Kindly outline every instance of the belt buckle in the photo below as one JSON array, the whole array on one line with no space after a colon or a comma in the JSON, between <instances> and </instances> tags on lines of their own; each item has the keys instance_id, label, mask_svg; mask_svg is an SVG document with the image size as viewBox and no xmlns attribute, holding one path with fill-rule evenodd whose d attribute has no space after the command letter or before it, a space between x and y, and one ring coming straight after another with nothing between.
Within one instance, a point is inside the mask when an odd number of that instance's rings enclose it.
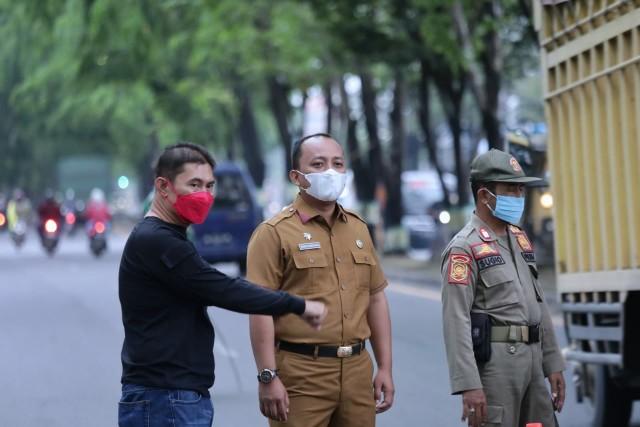
<instances>
[{"instance_id":1,"label":"belt buckle","mask_svg":"<svg viewBox=\"0 0 640 427\"><path fill-rule=\"evenodd\" d=\"M343 358L352 356L353 352L353 350L352 346L339 346L337 350L337 357L339 358Z\"/></svg>"}]
</instances>

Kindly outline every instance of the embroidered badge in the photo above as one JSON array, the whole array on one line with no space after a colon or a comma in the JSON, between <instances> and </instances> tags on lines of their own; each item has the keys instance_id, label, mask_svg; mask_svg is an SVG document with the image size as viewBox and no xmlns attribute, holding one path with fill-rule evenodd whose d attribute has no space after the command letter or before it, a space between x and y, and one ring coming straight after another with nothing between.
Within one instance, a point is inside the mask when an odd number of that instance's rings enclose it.
<instances>
[{"instance_id":1,"label":"embroidered badge","mask_svg":"<svg viewBox=\"0 0 640 427\"><path fill-rule=\"evenodd\" d=\"M303 235L303 236L305 240L309 240L310 241L312 237L310 233L306 232Z\"/></svg>"},{"instance_id":2,"label":"embroidered badge","mask_svg":"<svg viewBox=\"0 0 640 427\"><path fill-rule=\"evenodd\" d=\"M480 228L479 231L481 238L486 241L490 241L492 240L491 235L485 228Z\"/></svg>"},{"instance_id":3,"label":"embroidered badge","mask_svg":"<svg viewBox=\"0 0 640 427\"><path fill-rule=\"evenodd\" d=\"M533 248L531 244L525 234L518 234L517 236L516 234L516 239L523 252L533 252Z\"/></svg>"},{"instance_id":4,"label":"embroidered badge","mask_svg":"<svg viewBox=\"0 0 640 427\"><path fill-rule=\"evenodd\" d=\"M503 265L506 263L501 255L496 255L494 256L489 256L481 259L477 261L478 267L480 271L484 270L491 267L498 265Z\"/></svg>"},{"instance_id":5,"label":"embroidered badge","mask_svg":"<svg viewBox=\"0 0 640 427\"><path fill-rule=\"evenodd\" d=\"M477 260L493 255L499 255L498 249L491 243L483 243L485 242L471 245L472 252L475 259Z\"/></svg>"},{"instance_id":6,"label":"embroidered badge","mask_svg":"<svg viewBox=\"0 0 640 427\"><path fill-rule=\"evenodd\" d=\"M456 284L469 285L469 280L471 258L469 256L460 254L452 254L449 259L448 276L448 284Z\"/></svg>"},{"instance_id":7,"label":"embroidered badge","mask_svg":"<svg viewBox=\"0 0 640 427\"><path fill-rule=\"evenodd\" d=\"M360 249L361 249L365 246L364 245L363 241L358 239L357 241L356 239L356 246Z\"/></svg>"},{"instance_id":8,"label":"embroidered badge","mask_svg":"<svg viewBox=\"0 0 640 427\"><path fill-rule=\"evenodd\" d=\"M512 167L515 172L519 172L523 170L522 169L517 160L513 157L511 157L510 162L510 163Z\"/></svg>"},{"instance_id":9,"label":"embroidered badge","mask_svg":"<svg viewBox=\"0 0 640 427\"><path fill-rule=\"evenodd\" d=\"M527 263L534 263L536 262L535 253L533 252L521 252L523 257Z\"/></svg>"},{"instance_id":10,"label":"embroidered badge","mask_svg":"<svg viewBox=\"0 0 640 427\"><path fill-rule=\"evenodd\" d=\"M302 243L298 244L299 250L302 251L317 249L320 249L321 247L320 242L311 242L309 243Z\"/></svg>"}]
</instances>

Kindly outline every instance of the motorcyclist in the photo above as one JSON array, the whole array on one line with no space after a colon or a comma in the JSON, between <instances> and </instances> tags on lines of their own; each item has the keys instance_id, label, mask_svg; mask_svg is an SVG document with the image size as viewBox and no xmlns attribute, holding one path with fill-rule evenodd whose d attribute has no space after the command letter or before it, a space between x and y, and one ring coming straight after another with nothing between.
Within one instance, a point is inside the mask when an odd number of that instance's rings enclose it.
<instances>
[{"instance_id":1,"label":"motorcyclist","mask_svg":"<svg viewBox=\"0 0 640 427\"><path fill-rule=\"evenodd\" d=\"M7 205L7 216L8 228L10 232L13 232L18 223L22 221L28 224L32 211L32 204L21 189L14 189L13 196L9 201Z\"/></svg>"},{"instance_id":2,"label":"motorcyclist","mask_svg":"<svg viewBox=\"0 0 640 427\"><path fill-rule=\"evenodd\" d=\"M87 202L84 214L88 224L92 224L100 221L106 225L111 221L112 217L110 210L105 197L104 191L98 188L91 189L89 200Z\"/></svg>"},{"instance_id":3,"label":"motorcyclist","mask_svg":"<svg viewBox=\"0 0 640 427\"><path fill-rule=\"evenodd\" d=\"M53 190L48 189L45 193L45 197L38 207L39 225L38 230L42 234L45 224L48 219L53 219L60 226L62 218L61 208L59 203L55 199Z\"/></svg>"}]
</instances>

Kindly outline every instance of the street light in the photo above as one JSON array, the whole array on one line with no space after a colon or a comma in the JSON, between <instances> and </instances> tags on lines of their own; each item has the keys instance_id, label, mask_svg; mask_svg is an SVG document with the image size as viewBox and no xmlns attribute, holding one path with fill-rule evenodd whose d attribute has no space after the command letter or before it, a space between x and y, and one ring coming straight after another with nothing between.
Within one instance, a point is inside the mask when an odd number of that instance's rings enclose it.
<instances>
[{"instance_id":1,"label":"street light","mask_svg":"<svg viewBox=\"0 0 640 427\"><path fill-rule=\"evenodd\" d=\"M129 180L128 177L123 175L124 176L120 176L118 180L118 184L119 188L124 190L124 189L128 188L129 184Z\"/></svg>"}]
</instances>

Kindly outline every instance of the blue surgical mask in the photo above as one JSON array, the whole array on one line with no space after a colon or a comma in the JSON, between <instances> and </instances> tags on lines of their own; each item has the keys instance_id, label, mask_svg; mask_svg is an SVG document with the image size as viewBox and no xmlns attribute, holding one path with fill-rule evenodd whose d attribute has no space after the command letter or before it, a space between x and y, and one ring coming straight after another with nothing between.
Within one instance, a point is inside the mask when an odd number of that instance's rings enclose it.
<instances>
[{"instance_id":1,"label":"blue surgical mask","mask_svg":"<svg viewBox=\"0 0 640 427\"><path fill-rule=\"evenodd\" d=\"M496 198L496 206L493 210L487 203L487 206L492 212L494 216L508 223L516 225L520 222L522 215L524 211L525 201L524 197L520 197L499 195L495 195L488 190L486 191Z\"/></svg>"}]
</instances>

